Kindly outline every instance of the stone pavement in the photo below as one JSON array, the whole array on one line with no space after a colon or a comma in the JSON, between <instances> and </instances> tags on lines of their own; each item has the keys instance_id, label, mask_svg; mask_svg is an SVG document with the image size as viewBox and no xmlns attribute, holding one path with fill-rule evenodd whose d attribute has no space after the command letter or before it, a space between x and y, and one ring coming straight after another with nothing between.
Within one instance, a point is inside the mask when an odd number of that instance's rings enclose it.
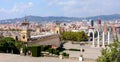
<instances>
[{"instance_id":1,"label":"stone pavement","mask_svg":"<svg viewBox=\"0 0 120 62\"><path fill-rule=\"evenodd\" d=\"M0 62L80 62L78 60L74 59L62 59L50 57L33 57L23 56L11 54L8 54L0 53ZM88 60L90 61L82 61L85 62L94 62L96 61L92 61Z\"/></svg>"},{"instance_id":2,"label":"stone pavement","mask_svg":"<svg viewBox=\"0 0 120 62\"><path fill-rule=\"evenodd\" d=\"M82 47L84 50L85 48L85 52L82 52L82 53L78 51L70 51L66 50L63 52L68 52L70 54L70 58L68 59L61 59L53 57L33 57L23 56L11 54L8 54L0 53L0 62L81 62L78 60L78 56L79 58L80 54L83 54L83 57L88 59L84 59L86 60L82 62L96 62L95 59L99 58L97 57L101 55L101 51L100 53L101 49L101 48L94 47L88 46L81 46L78 44L72 44L68 42L69 43L65 43L64 46L64 48L68 49L72 48L79 49Z\"/></svg>"},{"instance_id":3,"label":"stone pavement","mask_svg":"<svg viewBox=\"0 0 120 62\"><path fill-rule=\"evenodd\" d=\"M77 49L81 49L82 48L86 50L84 52L76 51L70 51L66 50L63 52L66 52L70 54L70 57L78 57L82 54L84 58L95 59L99 58L97 57L101 55L101 52L102 48L98 47L100 48L96 47L93 47L88 45L84 46L80 46L79 44L71 44L71 42L68 42L64 44L64 48L67 49L72 49L70 48Z\"/></svg>"}]
</instances>

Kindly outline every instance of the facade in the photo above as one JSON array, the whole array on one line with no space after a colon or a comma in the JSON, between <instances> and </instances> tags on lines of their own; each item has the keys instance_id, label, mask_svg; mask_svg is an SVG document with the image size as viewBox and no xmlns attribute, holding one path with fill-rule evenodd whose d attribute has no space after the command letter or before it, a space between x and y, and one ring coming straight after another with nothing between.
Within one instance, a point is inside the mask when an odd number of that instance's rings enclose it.
<instances>
[{"instance_id":1,"label":"facade","mask_svg":"<svg viewBox=\"0 0 120 62\"><path fill-rule=\"evenodd\" d=\"M55 33L60 34L61 30L60 27L60 23L58 22L57 21L55 29Z\"/></svg>"},{"instance_id":2,"label":"facade","mask_svg":"<svg viewBox=\"0 0 120 62\"><path fill-rule=\"evenodd\" d=\"M37 26L36 29L36 33L40 33L41 31L41 30L40 26Z\"/></svg>"},{"instance_id":3,"label":"facade","mask_svg":"<svg viewBox=\"0 0 120 62\"><path fill-rule=\"evenodd\" d=\"M21 39L20 37L21 41L26 42L28 42L30 37L30 32L28 26L29 28L29 23L26 19L24 22L23 20L22 26L23 30L22 28L20 35L21 33Z\"/></svg>"},{"instance_id":4,"label":"facade","mask_svg":"<svg viewBox=\"0 0 120 62\"><path fill-rule=\"evenodd\" d=\"M59 33L60 35L60 28L58 27L56 27L56 33L54 32L41 32L41 29L39 25L35 28L37 30L30 30L30 23L26 20L24 20L21 24L22 29L18 31L17 30L13 31L10 30L0 31L0 35L6 37L11 37L15 39L23 42L28 44L29 45L50 45L56 47L54 48L58 48L59 47L61 42L60 43L60 39L58 35Z\"/></svg>"}]
</instances>

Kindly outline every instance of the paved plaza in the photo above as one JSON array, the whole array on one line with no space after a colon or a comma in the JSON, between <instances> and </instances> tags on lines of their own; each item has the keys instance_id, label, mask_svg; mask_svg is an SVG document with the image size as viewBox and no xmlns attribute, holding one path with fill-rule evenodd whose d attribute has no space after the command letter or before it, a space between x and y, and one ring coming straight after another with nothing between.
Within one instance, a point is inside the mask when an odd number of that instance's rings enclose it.
<instances>
[{"instance_id":1,"label":"paved plaza","mask_svg":"<svg viewBox=\"0 0 120 62\"><path fill-rule=\"evenodd\" d=\"M0 53L0 62L80 62L76 59L62 59L51 57L33 57L23 56L11 54L6 54ZM85 62L94 62L96 61L92 61L88 60L90 61L82 61Z\"/></svg>"},{"instance_id":2,"label":"paved plaza","mask_svg":"<svg viewBox=\"0 0 120 62\"><path fill-rule=\"evenodd\" d=\"M68 49L73 48L78 49L82 48L85 49L85 52L75 51L71 51L67 50L63 51L69 53L70 57L69 55L70 58L59 59L58 57L35 57L23 56L12 54L8 54L0 53L0 60L1 58L0 62L80 62L78 59L81 53L85 59L83 62L97 62L95 61L98 57L99 56L101 55L101 49L103 48L98 47L100 48L96 47L93 47L88 45L84 46L80 46L79 44L73 44L70 42L68 42L64 44L64 48Z\"/></svg>"},{"instance_id":3,"label":"paved plaza","mask_svg":"<svg viewBox=\"0 0 120 62\"><path fill-rule=\"evenodd\" d=\"M68 42L64 44L64 48L69 49L73 48L74 49L81 49L82 48L86 51L82 52L78 51L71 51L67 50L63 51L66 52L70 54L70 57L78 57L82 54L84 58L93 59L97 59L99 55L100 57L102 48L100 47L92 47L92 45L81 46L78 44L73 44L70 42Z\"/></svg>"}]
</instances>

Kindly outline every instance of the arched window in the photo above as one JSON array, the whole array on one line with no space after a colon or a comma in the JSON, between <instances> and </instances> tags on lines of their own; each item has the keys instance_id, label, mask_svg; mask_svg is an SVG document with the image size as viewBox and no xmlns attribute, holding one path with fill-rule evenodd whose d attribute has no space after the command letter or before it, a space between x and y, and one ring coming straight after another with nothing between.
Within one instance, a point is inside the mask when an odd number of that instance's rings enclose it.
<instances>
[{"instance_id":1,"label":"arched window","mask_svg":"<svg viewBox=\"0 0 120 62\"><path fill-rule=\"evenodd\" d=\"M23 35L23 39L25 39L25 35Z\"/></svg>"},{"instance_id":2,"label":"arched window","mask_svg":"<svg viewBox=\"0 0 120 62\"><path fill-rule=\"evenodd\" d=\"M59 33L57 30L57 35Z\"/></svg>"}]
</instances>

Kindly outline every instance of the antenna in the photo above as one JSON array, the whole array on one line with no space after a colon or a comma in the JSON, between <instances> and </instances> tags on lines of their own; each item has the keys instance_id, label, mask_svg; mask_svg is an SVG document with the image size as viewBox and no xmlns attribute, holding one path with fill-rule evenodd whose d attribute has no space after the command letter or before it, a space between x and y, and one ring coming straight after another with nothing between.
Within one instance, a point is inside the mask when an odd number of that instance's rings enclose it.
<instances>
[{"instance_id":1,"label":"antenna","mask_svg":"<svg viewBox=\"0 0 120 62\"><path fill-rule=\"evenodd\" d=\"M27 21L27 16L25 14L25 21Z\"/></svg>"}]
</instances>

